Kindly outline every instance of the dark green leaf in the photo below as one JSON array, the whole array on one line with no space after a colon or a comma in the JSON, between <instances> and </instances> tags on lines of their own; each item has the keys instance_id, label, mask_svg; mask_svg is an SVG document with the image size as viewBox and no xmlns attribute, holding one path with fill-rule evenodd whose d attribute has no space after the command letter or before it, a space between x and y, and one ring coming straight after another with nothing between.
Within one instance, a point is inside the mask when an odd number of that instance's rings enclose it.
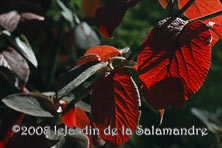
<instances>
[{"instance_id":1,"label":"dark green leaf","mask_svg":"<svg viewBox=\"0 0 222 148\"><path fill-rule=\"evenodd\" d=\"M2 99L2 102L9 107L17 111L23 112L23 113L35 116L44 117L53 117L53 113L55 113L55 111L53 103L45 96L41 94L33 93L24 94L22 93L18 93L20 94L16 94L10 95Z\"/></svg>"}]
</instances>

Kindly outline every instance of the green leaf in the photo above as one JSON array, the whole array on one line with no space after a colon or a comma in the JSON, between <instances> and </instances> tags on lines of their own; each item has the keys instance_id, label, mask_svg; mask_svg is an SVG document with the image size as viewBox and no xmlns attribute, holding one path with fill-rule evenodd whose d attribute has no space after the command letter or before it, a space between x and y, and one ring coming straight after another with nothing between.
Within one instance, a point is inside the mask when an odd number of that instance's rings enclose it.
<instances>
[{"instance_id":1,"label":"green leaf","mask_svg":"<svg viewBox=\"0 0 222 148\"><path fill-rule=\"evenodd\" d=\"M74 27L74 23L73 12L63 4L63 2L59 0L57 0L57 4L61 7L63 11L62 12L62 16L69 22L70 22L71 27L73 28Z\"/></svg>"},{"instance_id":2,"label":"green leaf","mask_svg":"<svg viewBox=\"0 0 222 148\"><path fill-rule=\"evenodd\" d=\"M97 70L107 66L107 62L104 62L95 61L91 62L77 66L76 66L67 72L60 76L58 83L58 87L57 98L59 98L59 99L65 96L70 93L70 92L81 84L87 79L91 76L96 73Z\"/></svg>"},{"instance_id":3,"label":"green leaf","mask_svg":"<svg viewBox=\"0 0 222 148\"><path fill-rule=\"evenodd\" d=\"M10 95L2 99L2 102L9 107L17 111L23 112L23 113L35 116L42 117L53 117L54 112L55 114L55 109L53 103L45 96L41 94L34 93L22 94L24 93L20 93L16 94Z\"/></svg>"}]
</instances>

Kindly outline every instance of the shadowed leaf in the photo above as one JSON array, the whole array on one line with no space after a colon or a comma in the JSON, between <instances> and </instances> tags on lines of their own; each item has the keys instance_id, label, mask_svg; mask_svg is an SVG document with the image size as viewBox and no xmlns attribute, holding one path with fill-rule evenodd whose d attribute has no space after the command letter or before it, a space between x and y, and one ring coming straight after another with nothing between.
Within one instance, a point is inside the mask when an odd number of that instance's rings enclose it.
<instances>
[{"instance_id":1,"label":"shadowed leaf","mask_svg":"<svg viewBox=\"0 0 222 148\"><path fill-rule=\"evenodd\" d=\"M111 37L113 32L115 29L121 22L127 10L135 5L136 5L139 0L108 0L104 7L97 9L96 14L96 21L99 29L101 33L107 37Z\"/></svg>"},{"instance_id":2,"label":"shadowed leaf","mask_svg":"<svg viewBox=\"0 0 222 148\"><path fill-rule=\"evenodd\" d=\"M0 54L0 73L7 79L12 82L15 86L19 88L21 85L25 85L28 80L30 71L29 72L29 67L25 59L16 51L13 48L9 47L9 48L5 50L1 53ZM10 72L9 74L6 70L9 70ZM10 75L10 73L11 73L13 74Z\"/></svg>"},{"instance_id":3,"label":"shadowed leaf","mask_svg":"<svg viewBox=\"0 0 222 148\"><path fill-rule=\"evenodd\" d=\"M23 112L23 113L35 116L42 117L53 117L54 112L55 114L55 109L53 103L45 96L40 94L28 93L26 94L16 94L10 95L2 99L2 102L9 107L17 111Z\"/></svg>"}]
</instances>

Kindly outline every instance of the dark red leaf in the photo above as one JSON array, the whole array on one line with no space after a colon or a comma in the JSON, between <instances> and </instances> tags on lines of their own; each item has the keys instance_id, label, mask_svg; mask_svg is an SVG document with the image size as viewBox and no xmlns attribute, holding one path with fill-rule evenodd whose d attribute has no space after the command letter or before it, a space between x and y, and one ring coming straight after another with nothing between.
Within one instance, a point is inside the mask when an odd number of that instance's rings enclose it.
<instances>
[{"instance_id":1,"label":"dark red leaf","mask_svg":"<svg viewBox=\"0 0 222 148\"><path fill-rule=\"evenodd\" d=\"M190 19L194 19L217 11L222 10L222 6L220 0L195 0L195 1L184 13L184 15ZM216 17L208 19L205 21L204 22L208 24L209 20L210 21L218 23L221 23L222 17L221 15ZM179 8L181 9L189 0L179 0L178 3ZM213 32L212 31L213 40L211 44L212 46L217 42L218 38L218 36Z\"/></svg>"},{"instance_id":2,"label":"dark red leaf","mask_svg":"<svg viewBox=\"0 0 222 148\"><path fill-rule=\"evenodd\" d=\"M41 21L44 20L44 17L28 12L25 12L20 15L17 11L13 10L15 11L9 11L11 12L4 13L0 15L0 26L11 32L15 30L21 19L22 20L37 20Z\"/></svg>"},{"instance_id":3,"label":"dark red leaf","mask_svg":"<svg viewBox=\"0 0 222 148\"><path fill-rule=\"evenodd\" d=\"M144 41L142 47L143 49L138 56L138 61L137 59L139 77L141 81L141 87L143 91L145 97L148 102L156 109L162 109L170 105L178 109L192 94L196 93L203 83L208 71L210 64L211 54L210 43L211 39L211 35L208 27L204 23L197 21L190 22L185 25L181 19L177 18L177 19L168 18L161 21L154 28Z\"/></svg>"},{"instance_id":4,"label":"dark red leaf","mask_svg":"<svg viewBox=\"0 0 222 148\"><path fill-rule=\"evenodd\" d=\"M114 30L121 22L127 10L135 5L136 5L139 0L108 0L104 7L97 9L96 14L96 21L99 28L101 32L104 35L108 37L111 37Z\"/></svg>"},{"instance_id":5,"label":"dark red leaf","mask_svg":"<svg viewBox=\"0 0 222 148\"><path fill-rule=\"evenodd\" d=\"M79 58L76 64L76 66L88 63L89 62L97 61L101 61L100 57L96 54L87 54Z\"/></svg>"},{"instance_id":6,"label":"dark red leaf","mask_svg":"<svg viewBox=\"0 0 222 148\"><path fill-rule=\"evenodd\" d=\"M139 101L140 97L139 96L138 89L131 77L127 73L122 70L117 69L111 73L102 75L96 82L92 94L92 103L91 101L92 109L92 122L95 128L99 128L101 132L99 136L105 140L105 141L114 145L121 145L130 138L131 134L127 135L126 133L121 133L123 132L122 127L130 129L133 133L136 128L139 118ZM103 132L107 127L108 129L110 125L110 130L114 130L117 129L117 135L107 134Z\"/></svg>"},{"instance_id":7,"label":"dark red leaf","mask_svg":"<svg viewBox=\"0 0 222 148\"><path fill-rule=\"evenodd\" d=\"M122 55L121 54L120 50L119 50L114 47L106 45L102 45L98 46L95 46L91 48L86 51L85 55L92 54L96 54L100 57L101 61L105 62L109 60L107 59L114 57L118 55Z\"/></svg>"}]
</instances>

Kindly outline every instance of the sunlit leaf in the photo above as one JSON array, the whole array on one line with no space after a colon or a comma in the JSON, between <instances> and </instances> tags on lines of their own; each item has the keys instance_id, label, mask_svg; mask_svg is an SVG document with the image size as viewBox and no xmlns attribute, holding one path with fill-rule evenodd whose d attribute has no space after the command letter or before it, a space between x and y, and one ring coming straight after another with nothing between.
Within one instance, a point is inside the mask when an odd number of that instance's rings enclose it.
<instances>
[{"instance_id":1,"label":"sunlit leaf","mask_svg":"<svg viewBox=\"0 0 222 148\"><path fill-rule=\"evenodd\" d=\"M96 54L100 57L101 61L105 62L109 60L107 59L114 57L118 55L122 55L121 54L120 50L119 50L114 47L106 45L102 45L98 46L95 46L89 49L85 52L85 55L92 54Z\"/></svg>"},{"instance_id":2,"label":"sunlit leaf","mask_svg":"<svg viewBox=\"0 0 222 148\"><path fill-rule=\"evenodd\" d=\"M167 1L165 0L159 0L159 2L164 9L167 7Z\"/></svg>"},{"instance_id":3,"label":"sunlit leaf","mask_svg":"<svg viewBox=\"0 0 222 148\"><path fill-rule=\"evenodd\" d=\"M0 54L0 73L7 79L12 82L15 86L16 87L20 87L21 85L25 85L28 80L30 71L29 72L29 67L25 59L16 51L13 48L9 47L9 48L5 50L1 53ZM10 74L5 70L9 70L12 75L8 75Z\"/></svg>"},{"instance_id":4,"label":"sunlit leaf","mask_svg":"<svg viewBox=\"0 0 222 148\"><path fill-rule=\"evenodd\" d=\"M208 23L210 27L216 34L221 40L222 38L222 23L218 24L214 22L208 22Z\"/></svg>"},{"instance_id":5,"label":"sunlit leaf","mask_svg":"<svg viewBox=\"0 0 222 148\"><path fill-rule=\"evenodd\" d=\"M107 128L113 129L116 128L116 134L114 135L101 132L99 136L109 143L116 145L120 145L127 141L133 133L138 123L139 117L139 104L140 99L138 89L133 80L127 73L122 70L115 70L109 74L105 74L100 77L96 82L93 88L91 106L92 104L92 121L94 126L102 131L103 131ZM126 134L126 128L130 130L128 134ZM124 130L121 128L125 128Z\"/></svg>"},{"instance_id":6,"label":"sunlit leaf","mask_svg":"<svg viewBox=\"0 0 222 148\"><path fill-rule=\"evenodd\" d=\"M100 41L97 35L92 29L86 22L83 22L79 24L75 29L75 34L74 32L75 37L75 41L78 46L82 49L87 49L93 46L99 45L100 43Z\"/></svg>"},{"instance_id":7,"label":"sunlit leaf","mask_svg":"<svg viewBox=\"0 0 222 148\"><path fill-rule=\"evenodd\" d=\"M107 37L111 37L113 32L115 29L121 22L127 10L132 7L136 5L139 0L108 0L104 7L97 9L96 14L96 21L99 29L101 33Z\"/></svg>"},{"instance_id":8,"label":"sunlit leaf","mask_svg":"<svg viewBox=\"0 0 222 148\"><path fill-rule=\"evenodd\" d=\"M58 81L57 90L58 90L57 94L57 98L61 98L68 94L74 89L84 82L84 81L97 72L97 70L102 69L100 68L106 67L107 63L102 62L98 61L94 61L92 62L88 62L88 63L76 66L75 67L71 69L67 72L61 75Z\"/></svg>"},{"instance_id":9,"label":"sunlit leaf","mask_svg":"<svg viewBox=\"0 0 222 148\"><path fill-rule=\"evenodd\" d=\"M202 16L207 15L214 12L221 10L222 10L222 5L220 1L221 0L195 0L193 4L184 12L184 15L190 19L193 19L198 18ZM210 21L218 23L222 23L222 15L215 17L209 19L205 21L204 21L207 25L209 21ZM179 0L178 3L179 8L181 9L189 0ZM218 36L213 32L212 31L213 40L211 44L212 46L217 42L218 38Z\"/></svg>"},{"instance_id":10,"label":"sunlit leaf","mask_svg":"<svg viewBox=\"0 0 222 148\"><path fill-rule=\"evenodd\" d=\"M46 96L39 94L29 93L25 93L27 94L13 94L6 97L2 99L2 102L9 107L17 111L23 112L23 113L35 116L42 117L53 117L54 112L55 114L55 109L53 104Z\"/></svg>"},{"instance_id":11,"label":"sunlit leaf","mask_svg":"<svg viewBox=\"0 0 222 148\"><path fill-rule=\"evenodd\" d=\"M160 21L154 28L144 41L141 47L143 50L139 53L137 62L138 64L138 69L139 77L141 81L141 86L144 95L149 104L156 109L162 109L170 105L171 105L175 108L180 108L183 103L192 95L197 92L202 85L207 74L210 64L211 54L210 43L211 39L211 35L208 27L203 23L199 21L195 21L188 23L187 22L186 26L184 21L178 18L168 18Z\"/></svg>"}]
</instances>

